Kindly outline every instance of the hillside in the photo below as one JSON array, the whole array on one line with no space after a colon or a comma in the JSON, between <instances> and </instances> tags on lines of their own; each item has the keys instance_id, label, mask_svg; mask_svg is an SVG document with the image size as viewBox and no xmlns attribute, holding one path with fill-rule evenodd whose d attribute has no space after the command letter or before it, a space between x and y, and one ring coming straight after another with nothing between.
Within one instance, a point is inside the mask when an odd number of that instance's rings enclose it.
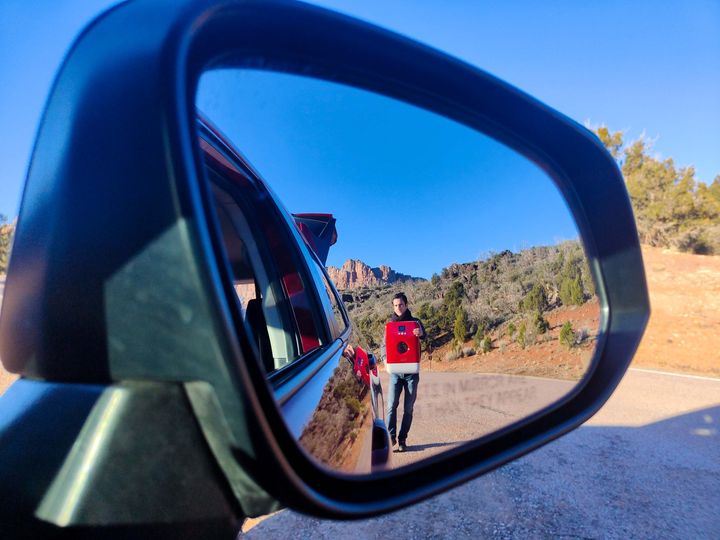
<instances>
[{"instance_id":1,"label":"hillside","mask_svg":"<svg viewBox=\"0 0 720 540\"><path fill-rule=\"evenodd\" d=\"M554 246L530 248L516 253L505 251L476 262L451 265L432 277L430 281L404 283L356 290L343 296L352 318L371 347L376 347L385 320L389 317L392 295L402 290L408 295L410 308L415 315L422 318L429 333L434 340L442 341L448 332L452 332L458 311L462 312L468 334L475 334L479 329L489 331L513 319L535 311L545 312L565 304L581 305L595 295L592 280L579 242L569 241Z\"/></svg>"},{"instance_id":2,"label":"hillside","mask_svg":"<svg viewBox=\"0 0 720 540\"><path fill-rule=\"evenodd\" d=\"M361 288L343 296L356 329L355 338L359 344L382 355L384 324L389 316L392 296L401 290L408 296L412 313L423 321L428 337L423 344L423 357L428 369L447 371L490 371L570 379L577 379L584 373L592 353L599 323L599 312L589 271L580 244L575 240L553 246L530 248L516 253L505 251L475 262L451 265L432 277L430 282L403 283L373 288ZM561 344L560 333L566 323L565 335Z\"/></svg>"},{"instance_id":3,"label":"hillside","mask_svg":"<svg viewBox=\"0 0 720 540\"><path fill-rule=\"evenodd\" d=\"M360 333L356 339L372 349L380 348L382 322L391 315L391 296L400 289L408 294L414 314L425 315L422 304L441 305L448 288L448 279L471 285L469 291L471 299L487 299L484 307L466 299L468 314L496 315L496 324L489 331L493 348L489 354L478 354L447 362L443 359L452 353L452 325L447 326L445 332L435 336L437 345L431 349L428 367L434 370L463 371L480 367L485 371L500 370L507 372L548 374L556 368L556 375L574 376L582 371L583 355L591 352L599 320L596 302L590 298L581 306L562 306L551 289L548 294L549 308L543 313L550 329L532 346L522 348L507 335L508 323L522 313L517 306L535 275L547 277L547 248L536 248L516 254L505 252L483 262L450 266L430 282L352 291L352 301L346 303ZM676 252L656 247L642 246L652 311L646 333L633 361L633 366L720 377L720 257ZM582 344L571 349L555 347L551 350L549 343L559 339L560 325L569 320L574 331L586 334ZM488 272L499 272L492 287L473 287L472 282ZM479 349L473 339L468 335L463 347ZM505 322L497 322L503 309L509 316ZM468 334L477 330L471 321ZM524 280L517 277L519 272L525 276ZM526 267L521 272L518 265Z\"/></svg>"}]
</instances>

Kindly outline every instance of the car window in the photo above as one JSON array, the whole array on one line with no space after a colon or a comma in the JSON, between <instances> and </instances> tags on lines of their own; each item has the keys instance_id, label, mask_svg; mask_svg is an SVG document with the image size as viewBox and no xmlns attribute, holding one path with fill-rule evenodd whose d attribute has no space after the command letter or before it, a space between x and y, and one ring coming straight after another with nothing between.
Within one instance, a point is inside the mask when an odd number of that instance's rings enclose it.
<instances>
[{"instance_id":1,"label":"car window","mask_svg":"<svg viewBox=\"0 0 720 540\"><path fill-rule=\"evenodd\" d=\"M203 145L216 215L225 251L232 273L232 284L246 328L249 327L268 373L277 370L321 346L323 341L312 298L299 261L299 254L294 252L282 221L274 218L270 209L271 200L251 178L218 150L203 140Z\"/></svg>"},{"instance_id":2,"label":"car window","mask_svg":"<svg viewBox=\"0 0 720 540\"><path fill-rule=\"evenodd\" d=\"M312 259L313 269L317 279L321 281L326 294L326 297L329 303L330 312L328 324L331 329L332 336L335 340L347 329L348 325L347 317L335 290L331 285L327 275L317 260Z\"/></svg>"}]
</instances>

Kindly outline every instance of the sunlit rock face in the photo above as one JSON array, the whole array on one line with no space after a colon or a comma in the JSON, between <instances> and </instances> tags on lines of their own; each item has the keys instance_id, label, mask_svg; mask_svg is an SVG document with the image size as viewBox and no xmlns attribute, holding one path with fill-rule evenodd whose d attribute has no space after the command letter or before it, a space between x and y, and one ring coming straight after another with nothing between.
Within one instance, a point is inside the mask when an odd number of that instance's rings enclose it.
<instances>
[{"instance_id":1,"label":"sunlit rock face","mask_svg":"<svg viewBox=\"0 0 720 540\"><path fill-rule=\"evenodd\" d=\"M399 281L415 280L420 278L414 278L408 275L402 274L385 265L381 265L378 267L371 267L359 260L348 259L340 268L331 266L327 267L329 275L338 289L351 289L367 287L374 287L380 285L393 283Z\"/></svg>"}]
</instances>

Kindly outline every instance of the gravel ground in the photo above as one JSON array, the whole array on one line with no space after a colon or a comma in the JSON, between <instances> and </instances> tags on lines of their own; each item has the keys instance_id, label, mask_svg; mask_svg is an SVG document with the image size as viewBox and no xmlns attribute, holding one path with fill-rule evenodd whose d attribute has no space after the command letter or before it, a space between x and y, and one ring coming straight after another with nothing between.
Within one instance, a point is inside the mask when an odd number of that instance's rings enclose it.
<instances>
[{"instance_id":1,"label":"gravel ground","mask_svg":"<svg viewBox=\"0 0 720 540\"><path fill-rule=\"evenodd\" d=\"M306 517L290 511L283 511L261 522L240 537L252 539L296 538L301 539L357 539L472 538L515 539L538 538L637 538L720 539L720 379L709 380L631 370L612 399L589 423L569 435L492 473L415 506L382 517L351 522L337 522Z\"/></svg>"}]
</instances>

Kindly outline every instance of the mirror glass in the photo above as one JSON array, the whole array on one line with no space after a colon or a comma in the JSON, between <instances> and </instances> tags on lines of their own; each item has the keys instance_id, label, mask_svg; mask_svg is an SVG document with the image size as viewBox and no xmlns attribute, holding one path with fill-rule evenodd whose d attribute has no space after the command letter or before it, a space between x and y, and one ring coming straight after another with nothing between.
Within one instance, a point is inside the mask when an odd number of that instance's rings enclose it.
<instances>
[{"instance_id":1,"label":"mirror glass","mask_svg":"<svg viewBox=\"0 0 720 540\"><path fill-rule=\"evenodd\" d=\"M216 227L222 236L233 284L227 284L264 366L288 426L306 452L335 472L369 474L430 458L527 418L567 395L587 372L598 338L600 311L590 271L573 218L550 178L529 160L486 135L434 113L391 98L338 83L279 72L244 69L216 69L202 74L197 97L200 144L214 199Z\"/></svg>"}]
</instances>

